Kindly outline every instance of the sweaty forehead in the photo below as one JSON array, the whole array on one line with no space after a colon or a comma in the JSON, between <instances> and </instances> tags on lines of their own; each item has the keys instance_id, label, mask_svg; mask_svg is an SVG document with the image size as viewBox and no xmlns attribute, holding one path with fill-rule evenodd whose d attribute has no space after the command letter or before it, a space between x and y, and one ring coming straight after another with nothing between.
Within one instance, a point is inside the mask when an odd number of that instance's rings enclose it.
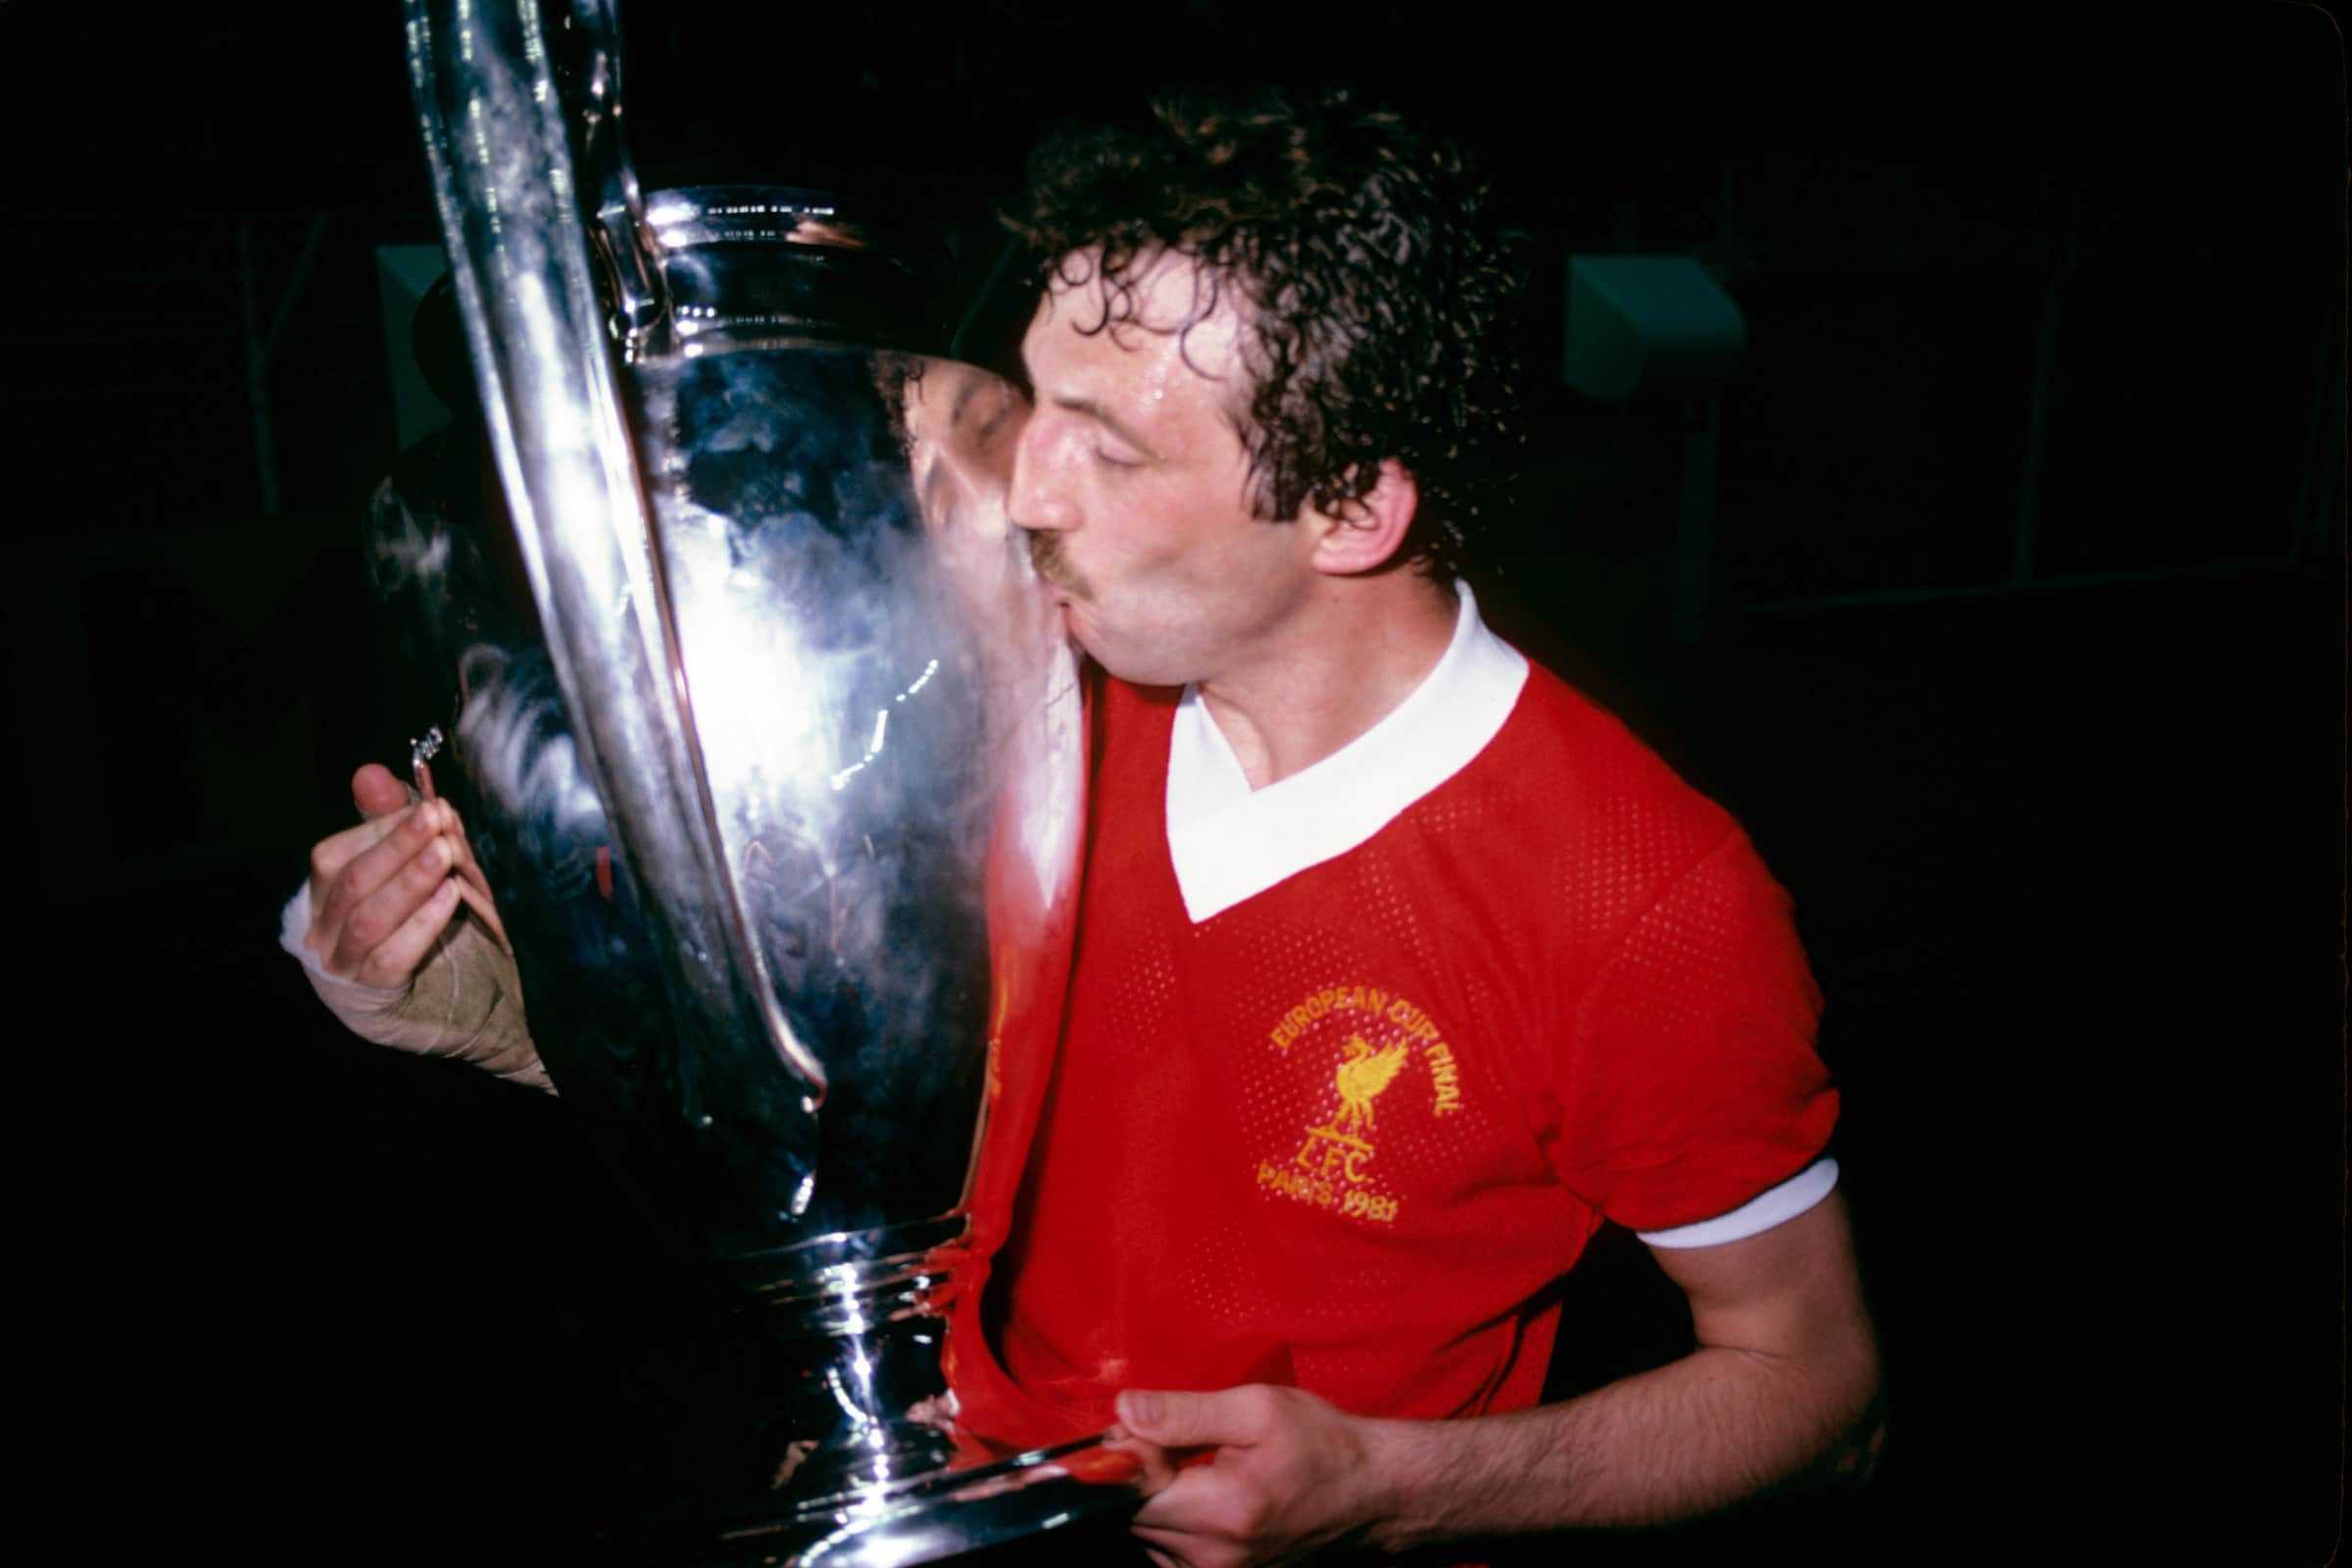
<instances>
[{"instance_id":1,"label":"sweaty forehead","mask_svg":"<svg viewBox=\"0 0 2352 1568\"><path fill-rule=\"evenodd\" d=\"M1116 274L1103 272L1099 252L1087 250L1066 258L1053 270L1023 346L1033 376L1041 371L1040 358L1052 363L1091 362L1111 372L1121 368L1109 350L1139 362L1168 365L1205 380L1225 402L1238 393L1240 324L1235 292L1184 256L1164 252L1135 259ZM1124 368L1140 373L1143 363Z\"/></svg>"}]
</instances>

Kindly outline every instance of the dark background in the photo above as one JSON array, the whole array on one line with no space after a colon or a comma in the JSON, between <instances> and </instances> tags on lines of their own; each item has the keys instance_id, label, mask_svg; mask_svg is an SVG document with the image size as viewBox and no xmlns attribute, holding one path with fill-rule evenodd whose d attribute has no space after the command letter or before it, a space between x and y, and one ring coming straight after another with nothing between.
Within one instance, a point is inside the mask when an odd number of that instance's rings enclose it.
<instances>
[{"instance_id":1,"label":"dark background","mask_svg":"<svg viewBox=\"0 0 2352 1568\"><path fill-rule=\"evenodd\" d=\"M1542 22L1484 5L1054 10L1004 3L741 20L715 5L638 1L631 14L631 123L647 183L771 177L976 224L1045 122L1123 106L1163 78L1353 81L1482 143L1533 256L1528 525L1489 602L1498 624L1608 701L1743 819L1791 892L1830 1004L1823 1045L1848 1095L1839 1146L1888 1363L1895 1432L1880 1481L1856 1501L1573 1552L1658 1562L1767 1548L1902 1561L1957 1543L2020 1557L2321 1563L2336 1542L2343 1397L2344 98L2339 37L2324 10L2268 4L1712 16L1679 7ZM741 1353L638 1238L552 1102L340 1036L273 942L308 843L347 822L350 769L403 755L410 732L353 547L364 499L397 450L373 248L435 240L391 4L129 9L0 2L0 309L15 881L33 940L19 945L20 1287L44 1308L17 1341L64 1484L32 1503L93 1539L221 1547L244 1560L556 1561L697 1466L698 1380L726 1384ZM1581 400L1557 376L1567 256L1696 253L1746 315L1749 354L1722 400L1715 525L1703 602L1682 533L1686 404ZM1677 1330L1636 1250L1617 1247L1577 1280L1557 1389L1672 1353Z\"/></svg>"}]
</instances>

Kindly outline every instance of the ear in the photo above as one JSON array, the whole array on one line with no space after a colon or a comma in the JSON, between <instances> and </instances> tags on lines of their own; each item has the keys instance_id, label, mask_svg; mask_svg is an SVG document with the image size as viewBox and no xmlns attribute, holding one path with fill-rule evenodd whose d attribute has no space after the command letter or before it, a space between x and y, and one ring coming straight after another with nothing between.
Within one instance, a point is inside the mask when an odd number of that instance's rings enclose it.
<instances>
[{"instance_id":1,"label":"ear","mask_svg":"<svg viewBox=\"0 0 2352 1568\"><path fill-rule=\"evenodd\" d=\"M1401 547L1418 509L1418 489L1410 472L1395 459L1384 460L1375 487L1358 501L1328 513L1309 507L1302 510L1301 518L1316 530L1310 561L1317 570L1334 575L1354 575L1369 572L1388 563Z\"/></svg>"}]
</instances>

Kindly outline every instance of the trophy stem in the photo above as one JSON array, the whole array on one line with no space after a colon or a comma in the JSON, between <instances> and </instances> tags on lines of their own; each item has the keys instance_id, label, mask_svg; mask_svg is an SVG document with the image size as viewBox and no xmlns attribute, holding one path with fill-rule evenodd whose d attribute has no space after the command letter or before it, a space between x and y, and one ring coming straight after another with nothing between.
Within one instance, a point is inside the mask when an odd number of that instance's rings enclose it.
<instances>
[{"instance_id":1,"label":"trophy stem","mask_svg":"<svg viewBox=\"0 0 2352 1568\"><path fill-rule=\"evenodd\" d=\"M945 1321L935 1303L952 1280L941 1250L963 1236L961 1213L940 1219L830 1236L788 1249L739 1256L727 1266L795 1370L764 1446L775 1461L765 1497L697 1521L675 1519L652 1554L664 1561L722 1563L755 1561L780 1568L895 1568L1004 1546L1040 1533L1081 1523L1116 1529L1141 1500L1131 1486L1075 1478L1098 1455L1099 1435L956 1469L955 1402L940 1369Z\"/></svg>"},{"instance_id":2,"label":"trophy stem","mask_svg":"<svg viewBox=\"0 0 2352 1568\"><path fill-rule=\"evenodd\" d=\"M909 1479L943 1470L955 1455L954 1405L940 1364L945 1324L933 1301L950 1277L938 1259L939 1249L962 1235L962 1215L831 1236L785 1250L737 1259L733 1268L750 1272L750 1292L769 1320L765 1333L784 1346L798 1374L778 1422L783 1436L772 1484L779 1497L798 1508L889 1492Z\"/></svg>"}]
</instances>

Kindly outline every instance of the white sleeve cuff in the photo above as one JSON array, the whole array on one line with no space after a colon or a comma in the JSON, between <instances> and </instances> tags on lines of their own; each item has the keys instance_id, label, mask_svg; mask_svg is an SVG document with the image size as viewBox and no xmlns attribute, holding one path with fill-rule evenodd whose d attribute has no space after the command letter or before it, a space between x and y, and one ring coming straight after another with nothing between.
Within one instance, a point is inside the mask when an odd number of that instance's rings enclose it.
<instances>
[{"instance_id":1,"label":"white sleeve cuff","mask_svg":"<svg viewBox=\"0 0 2352 1568\"><path fill-rule=\"evenodd\" d=\"M311 922L312 914L309 883L307 877L284 906L281 916L280 946L313 972L320 972L316 956L309 951L304 940Z\"/></svg>"},{"instance_id":2,"label":"white sleeve cuff","mask_svg":"<svg viewBox=\"0 0 2352 1568\"><path fill-rule=\"evenodd\" d=\"M1835 1159L1824 1156L1790 1178L1737 1208L1714 1218L1655 1232L1638 1232L1639 1239L1652 1248L1685 1249L1715 1246L1754 1236L1790 1220L1815 1206L1836 1188L1839 1169Z\"/></svg>"}]
</instances>

